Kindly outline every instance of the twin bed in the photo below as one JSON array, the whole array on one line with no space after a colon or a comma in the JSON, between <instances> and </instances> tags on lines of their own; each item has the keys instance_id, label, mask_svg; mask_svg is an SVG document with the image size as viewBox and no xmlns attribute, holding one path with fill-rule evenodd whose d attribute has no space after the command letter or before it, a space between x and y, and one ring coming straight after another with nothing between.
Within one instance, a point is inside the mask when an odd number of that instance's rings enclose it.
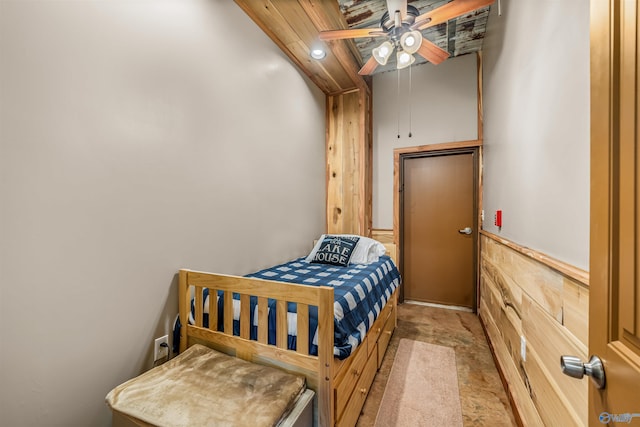
<instances>
[{"instance_id":1,"label":"twin bed","mask_svg":"<svg viewBox=\"0 0 640 427\"><path fill-rule=\"evenodd\" d=\"M242 277L186 270L179 271L180 353L199 344L255 364L274 367L306 379L306 387L314 391L314 426L354 426L396 324L397 290L401 282L399 273L394 263L396 248L391 244L385 244L386 255L371 255L361 263L341 265L337 255L329 259L320 253L315 255L314 262L302 258ZM320 248L324 235L314 249Z\"/></svg>"}]
</instances>

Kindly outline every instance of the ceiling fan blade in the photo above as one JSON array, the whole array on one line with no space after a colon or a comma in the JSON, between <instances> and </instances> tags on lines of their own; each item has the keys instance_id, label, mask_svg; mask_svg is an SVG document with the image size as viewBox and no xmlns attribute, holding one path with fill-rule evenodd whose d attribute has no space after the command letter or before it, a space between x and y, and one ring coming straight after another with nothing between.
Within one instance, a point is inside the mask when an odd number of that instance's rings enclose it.
<instances>
[{"instance_id":1,"label":"ceiling fan blade","mask_svg":"<svg viewBox=\"0 0 640 427\"><path fill-rule=\"evenodd\" d=\"M386 36L386 33L382 31L378 28L364 28L362 29L353 29L333 30L321 31L319 34L319 39L325 41L330 40L347 39L356 38L371 37Z\"/></svg>"},{"instance_id":2,"label":"ceiling fan blade","mask_svg":"<svg viewBox=\"0 0 640 427\"><path fill-rule=\"evenodd\" d=\"M389 16L392 20L396 11L400 11L400 15L402 20L406 17L407 13L407 0L387 0L387 9L389 13Z\"/></svg>"},{"instance_id":3,"label":"ceiling fan blade","mask_svg":"<svg viewBox=\"0 0 640 427\"><path fill-rule=\"evenodd\" d=\"M436 45L432 42L423 37L423 39L420 47L416 53L435 65L439 64L448 58L450 54Z\"/></svg>"},{"instance_id":4,"label":"ceiling fan blade","mask_svg":"<svg viewBox=\"0 0 640 427\"><path fill-rule=\"evenodd\" d=\"M372 73L377 67L378 63L375 58L372 55L369 60L363 66L358 73L360 75L368 75Z\"/></svg>"},{"instance_id":5,"label":"ceiling fan blade","mask_svg":"<svg viewBox=\"0 0 640 427\"><path fill-rule=\"evenodd\" d=\"M481 8L486 7L494 3L495 0L454 0L449 3L418 16L415 20L415 22L411 27L412 31L416 29L420 30L443 23L449 20Z\"/></svg>"}]
</instances>

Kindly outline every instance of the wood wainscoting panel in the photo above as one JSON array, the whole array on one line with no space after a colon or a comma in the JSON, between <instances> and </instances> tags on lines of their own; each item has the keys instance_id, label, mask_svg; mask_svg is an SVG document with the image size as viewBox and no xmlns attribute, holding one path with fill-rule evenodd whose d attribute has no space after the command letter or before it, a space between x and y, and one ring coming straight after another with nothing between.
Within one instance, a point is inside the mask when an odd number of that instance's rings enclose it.
<instances>
[{"instance_id":1,"label":"wood wainscoting panel","mask_svg":"<svg viewBox=\"0 0 640 427\"><path fill-rule=\"evenodd\" d=\"M495 360L502 375L507 392L510 396L510 400L516 413L516 418L519 419L524 427L542 427L544 424L531 398L528 386L528 381L523 381L520 375L518 366L514 362L509 352L505 343L501 338L500 331L489 312L485 299L481 299L479 307L479 315L487 336Z\"/></svg>"},{"instance_id":2,"label":"wood wainscoting panel","mask_svg":"<svg viewBox=\"0 0 640 427\"><path fill-rule=\"evenodd\" d=\"M563 391L557 384L549 379L549 374L544 367L538 356L533 349L529 349L527 354L526 371L526 375L530 389L530 394L541 418L546 426L561 426L565 427L576 426L585 426L587 414L585 409L584 413L578 414L567 399L567 395Z\"/></svg>"},{"instance_id":3,"label":"wood wainscoting panel","mask_svg":"<svg viewBox=\"0 0 640 427\"><path fill-rule=\"evenodd\" d=\"M512 250L508 247L494 240L486 238L482 240L483 244L481 251L484 257L492 261L495 266L501 271L504 278L509 278L512 283L516 283L519 288L542 306L552 316L559 321L562 321L562 294L563 276L546 266L527 256Z\"/></svg>"},{"instance_id":4,"label":"wood wainscoting panel","mask_svg":"<svg viewBox=\"0 0 640 427\"><path fill-rule=\"evenodd\" d=\"M556 270L550 257L482 232L481 236L480 277L480 316L485 327L499 367L503 374L516 411L525 425L569 425L586 426L588 410L588 379L577 380L561 374L560 355L574 355L587 360L589 294L588 275L584 271L577 275L571 272L580 271L562 263ZM525 341L525 358L521 353L521 336Z\"/></svg>"},{"instance_id":5,"label":"wood wainscoting panel","mask_svg":"<svg viewBox=\"0 0 640 427\"><path fill-rule=\"evenodd\" d=\"M551 383L558 389L562 391L560 399L569 403L570 407L564 408L568 411L572 409L576 413L580 415L585 426L587 422L588 404L588 379L578 380L563 374L560 367L560 355L567 355L577 356L582 360L588 360L588 354L587 346L579 340L558 322L546 313L536 302L525 296L523 300L523 334L527 341L527 350L529 354L536 353L542 369L536 370L545 375L545 381ZM547 408L537 406L540 413L545 412ZM529 366L529 357L524 364L526 370ZM559 421L551 425L567 425ZM529 381L533 384L530 371Z\"/></svg>"},{"instance_id":6,"label":"wood wainscoting panel","mask_svg":"<svg viewBox=\"0 0 640 427\"><path fill-rule=\"evenodd\" d=\"M512 360L516 367L520 367L521 362L520 355L520 337L522 334L522 323L518 313L510 306L504 304L504 299L497 285L485 277L481 279L481 291L486 298L486 307L498 329L501 339L505 345ZM521 375L524 379L523 371Z\"/></svg>"},{"instance_id":7,"label":"wood wainscoting panel","mask_svg":"<svg viewBox=\"0 0 640 427\"><path fill-rule=\"evenodd\" d=\"M563 285L563 317L562 324L577 338L588 347L588 328L589 320L588 316L589 310L589 289L583 285L570 278L565 277Z\"/></svg>"},{"instance_id":8,"label":"wood wainscoting panel","mask_svg":"<svg viewBox=\"0 0 640 427\"><path fill-rule=\"evenodd\" d=\"M491 283L496 287L500 297L498 301L505 308L510 307L518 317L521 317L522 307L522 289L511 277L504 273L502 267L506 264L498 259L491 259L490 249L481 253L481 278Z\"/></svg>"}]
</instances>

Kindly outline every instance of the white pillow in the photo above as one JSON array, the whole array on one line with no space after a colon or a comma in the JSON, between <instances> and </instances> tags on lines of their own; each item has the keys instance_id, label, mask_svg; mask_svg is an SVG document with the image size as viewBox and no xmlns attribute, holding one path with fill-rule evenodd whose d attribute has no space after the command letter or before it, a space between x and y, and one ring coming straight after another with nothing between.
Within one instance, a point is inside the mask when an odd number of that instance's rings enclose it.
<instances>
[{"instance_id":1,"label":"white pillow","mask_svg":"<svg viewBox=\"0 0 640 427\"><path fill-rule=\"evenodd\" d=\"M376 240L362 236L349 234L330 234L330 236L351 237L358 237L359 239L353 252L350 259L349 264L370 264L378 261L380 256L384 255L386 252L386 247ZM305 259L306 262L312 262L324 239L328 235L322 234L309 255Z\"/></svg>"}]
</instances>

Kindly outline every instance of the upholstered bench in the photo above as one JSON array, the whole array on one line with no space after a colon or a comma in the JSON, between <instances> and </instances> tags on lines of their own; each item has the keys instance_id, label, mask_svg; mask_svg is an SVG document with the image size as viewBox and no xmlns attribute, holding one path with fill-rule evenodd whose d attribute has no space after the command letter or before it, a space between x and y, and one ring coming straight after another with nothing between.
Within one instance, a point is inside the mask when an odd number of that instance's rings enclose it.
<instances>
[{"instance_id":1,"label":"upholstered bench","mask_svg":"<svg viewBox=\"0 0 640 427\"><path fill-rule=\"evenodd\" d=\"M107 404L113 410L113 425L124 425L181 427L194 426L239 427L284 426L307 427L313 425L313 391L306 389L304 377L297 376L278 369L251 363L196 344L175 358L140 375L114 388L106 397Z\"/></svg>"}]
</instances>

